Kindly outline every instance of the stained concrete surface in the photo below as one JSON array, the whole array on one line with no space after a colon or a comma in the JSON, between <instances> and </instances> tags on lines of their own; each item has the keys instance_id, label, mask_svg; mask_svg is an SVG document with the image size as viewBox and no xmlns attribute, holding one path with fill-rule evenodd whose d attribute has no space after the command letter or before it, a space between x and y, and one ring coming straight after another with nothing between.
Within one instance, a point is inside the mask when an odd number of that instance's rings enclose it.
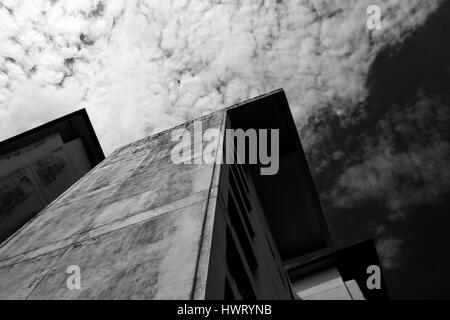
<instances>
[{"instance_id":1,"label":"stained concrete surface","mask_svg":"<svg viewBox=\"0 0 450 320\"><path fill-rule=\"evenodd\" d=\"M0 242L4 240L68 188L76 181L87 172L90 164L80 138L64 144L60 136L55 134L30 145L0 156Z\"/></svg>"},{"instance_id":2,"label":"stained concrete surface","mask_svg":"<svg viewBox=\"0 0 450 320\"><path fill-rule=\"evenodd\" d=\"M205 285L210 241L215 203L217 180L220 166L215 164L203 165L175 165L170 160L170 151L177 142L171 141L172 130L179 128L193 129L193 122L188 123L143 139L118 149L43 210L10 238L0 246L0 298L41 299L160 299L203 298ZM81 290L69 290L66 285L67 275L66 270L69 265L78 265L81 270ZM222 129L224 111L219 111L202 118L203 130L213 127Z\"/></svg>"}]
</instances>

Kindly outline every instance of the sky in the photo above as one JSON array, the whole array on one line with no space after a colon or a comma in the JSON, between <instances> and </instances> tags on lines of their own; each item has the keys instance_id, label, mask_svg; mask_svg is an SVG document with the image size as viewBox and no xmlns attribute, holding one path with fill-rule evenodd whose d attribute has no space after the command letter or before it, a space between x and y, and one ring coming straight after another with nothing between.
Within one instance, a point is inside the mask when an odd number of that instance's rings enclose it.
<instances>
[{"instance_id":1,"label":"sky","mask_svg":"<svg viewBox=\"0 0 450 320\"><path fill-rule=\"evenodd\" d=\"M0 141L81 108L86 108L106 156L120 146L202 115L278 88L285 90L315 181L335 245L339 246L374 236L384 269L390 295L394 298L421 298L448 297L450 261L446 258L450 243L447 234L450 181L450 117L449 106L450 98L449 1L359 0L328 1L322 0L230 1L210 0L143 1L43 0L14 1L0 0ZM369 30L366 25L368 5L378 5L381 10L381 30Z\"/></svg>"}]
</instances>

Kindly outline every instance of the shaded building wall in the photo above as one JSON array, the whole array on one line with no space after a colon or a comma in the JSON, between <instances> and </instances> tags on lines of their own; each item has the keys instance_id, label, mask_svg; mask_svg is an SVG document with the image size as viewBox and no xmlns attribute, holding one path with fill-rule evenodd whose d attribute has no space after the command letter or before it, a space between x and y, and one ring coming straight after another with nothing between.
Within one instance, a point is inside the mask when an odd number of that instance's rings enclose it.
<instances>
[{"instance_id":1,"label":"shaded building wall","mask_svg":"<svg viewBox=\"0 0 450 320\"><path fill-rule=\"evenodd\" d=\"M220 172L217 201L210 259L206 295L206 299L224 299L228 300L253 299L278 299L287 300L294 299L292 288L271 232L253 180L247 169L239 163L233 164L224 164ZM225 144L230 150L234 149L232 142L225 140ZM231 128L230 120L227 116L226 128Z\"/></svg>"},{"instance_id":2,"label":"shaded building wall","mask_svg":"<svg viewBox=\"0 0 450 320\"><path fill-rule=\"evenodd\" d=\"M120 298L149 299L204 299L209 261L220 164L172 164L170 153L175 143L171 141L172 130L184 127L192 131L193 122L189 122L172 129L138 141L117 150L38 214L0 247L0 299L8 299L78 299L116 299ZM78 265L81 271L81 289L68 289L66 283L69 274L65 272L70 265ZM221 129L224 122L224 110L201 118L204 129L213 127Z\"/></svg>"},{"instance_id":3,"label":"shaded building wall","mask_svg":"<svg viewBox=\"0 0 450 320\"><path fill-rule=\"evenodd\" d=\"M306 300L365 300L364 296L355 280L344 281L336 267L332 267L314 273L303 278L294 280L292 284L295 292L301 299Z\"/></svg>"},{"instance_id":4,"label":"shaded building wall","mask_svg":"<svg viewBox=\"0 0 450 320\"><path fill-rule=\"evenodd\" d=\"M0 243L6 239L32 217L52 201L92 168L80 137L64 144L59 134L55 134L28 146L0 156Z\"/></svg>"}]
</instances>

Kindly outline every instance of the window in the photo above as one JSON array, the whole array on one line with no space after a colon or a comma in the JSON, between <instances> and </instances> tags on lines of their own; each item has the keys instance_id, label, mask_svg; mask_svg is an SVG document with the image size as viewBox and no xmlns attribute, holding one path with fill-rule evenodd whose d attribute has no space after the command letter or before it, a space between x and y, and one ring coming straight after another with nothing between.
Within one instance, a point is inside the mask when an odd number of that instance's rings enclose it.
<instances>
[{"instance_id":1,"label":"window","mask_svg":"<svg viewBox=\"0 0 450 320\"><path fill-rule=\"evenodd\" d=\"M231 276L236 284L237 288L243 299L248 300L255 300L256 298L255 294L253 290L252 285L245 268L244 263L240 257L240 256L230 230L231 229L227 228L226 239L226 260L229 271Z\"/></svg>"},{"instance_id":2,"label":"window","mask_svg":"<svg viewBox=\"0 0 450 320\"><path fill-rule=\"evenodd\" d=\"M231 175L230 179L233 179L236 186L236 190L240 192L245 203L247 210L250 211L251 209L251 204L249 200L248 195L249 191L248 186L246 187L244 186L244 182L243 182L245 178L242 177L239 172L238 165L231 165L231 170L230 175Z\"/></svg>"},{"instance_id":3,"label":"window","mask_svg":"<svg viewBox=\"0 0 450 320\"><path fill-rule=\"evenodd\" d=\"M234 297L233 291L232 289L229 281L227 277L225 280L225 289L224 300L231 301L235 301L236 299L235 295Z\"/></svg>"},{"instance_id":4,"label":"window","mask_svg":"<svg viewBox=\"0 0 450 320\"><path fill-rule=\"evenodd\" d=\"M243 218L250 236L253 238L255 234L253 228L251 224L250 218L248 214L248 211L244 205L244 204L241 197L241 193L240 193L236 184L236 179L235 181L234 177L230 171L230 184L231 190L233 194L235 197L237 205L238 206ZM244 198L247 198L247 202L249 200L248 199L245 194ZM231 200L229 195L229 203L230 203L232 199Z\"/></svg>"},{"instance_id":5,"label":"window","mask_svg":"<svg viewBox=\"0 0 450 320\"><path fill-rule=\"evenodd\" d=\"M231 224L235 232L238 239L240 245L244 253L249 266L252 271L256 270L258 266L254 251L249 237L242 222L241 218L231 195L229 193L229 203L228 212Z\"/></svg>"}]
</instances>

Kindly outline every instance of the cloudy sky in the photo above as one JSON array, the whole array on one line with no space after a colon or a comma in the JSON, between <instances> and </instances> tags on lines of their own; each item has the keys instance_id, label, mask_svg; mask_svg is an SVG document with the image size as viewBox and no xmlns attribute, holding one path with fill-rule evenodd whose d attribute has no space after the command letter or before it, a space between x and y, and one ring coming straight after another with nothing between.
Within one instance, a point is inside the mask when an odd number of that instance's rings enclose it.
<instances>
[{"instance_id":1,"label":"cloudy sky","mask_svg":"<svg viewBox=\"0 0 450 320\"><path fill-rule=\"evenodd\" d=\"M335 244L340 245L374 236L384 266L391 296L400 298L443 296L450 279L445 273L450 266L443 252L450 248L449 239L438 235L447 233L450 178L450 152L449 121L450 83L449 16L448 1L392 0L345 0L341 1L307 0L246 1L194 0L106 0L39 0L17 1L0 0L0 136L2 140L83 107L87 109L105 153L109 154L119 146L196 117L280 87L285 89L323 204ZM367 30L367 6L377 4L382 12L382 30ZM432 275L425 279L421 278L425 272Z\"/></svg>"}]
</instances>

